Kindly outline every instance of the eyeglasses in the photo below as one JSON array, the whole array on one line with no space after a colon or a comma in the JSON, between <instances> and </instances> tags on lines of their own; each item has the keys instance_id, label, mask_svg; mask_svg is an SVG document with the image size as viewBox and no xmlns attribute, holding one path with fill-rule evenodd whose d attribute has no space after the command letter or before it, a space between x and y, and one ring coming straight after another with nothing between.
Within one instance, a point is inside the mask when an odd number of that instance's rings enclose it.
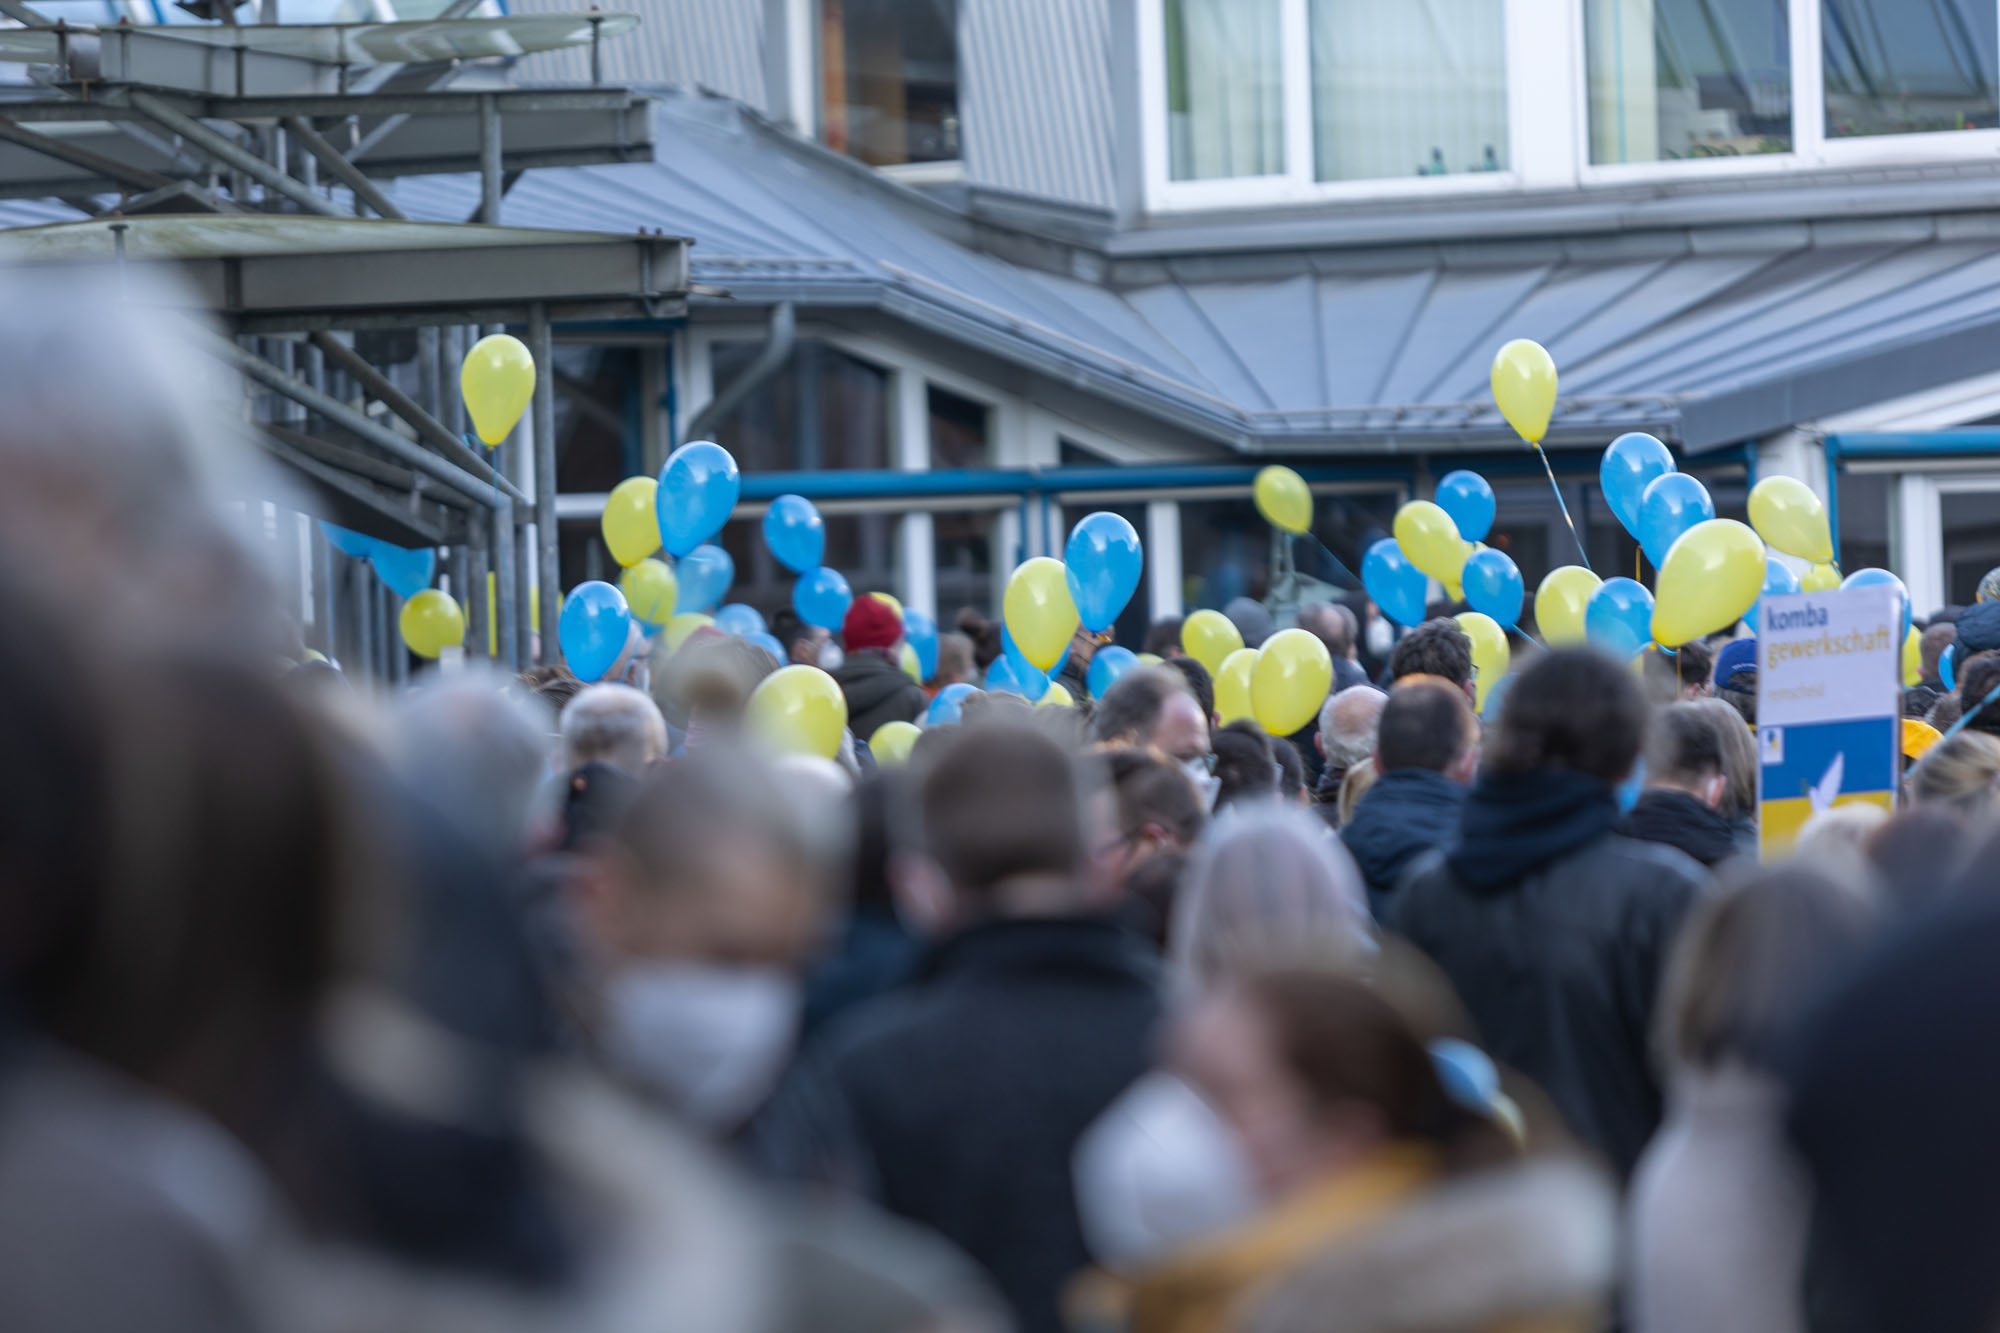
<instances>
[{"instance_id":1,"label":"eyeglasses","mask_svg":"<svg viewBox=\"0 0 2000 1333\"><path fill-rule=\"evenodd\" d=\"M1217 766L1217 758L1212 752L1205 754L1186 758L1179 761L1185 766L1197 766L1208 775L1213 776Z\"/></svg>"}]
</instances>

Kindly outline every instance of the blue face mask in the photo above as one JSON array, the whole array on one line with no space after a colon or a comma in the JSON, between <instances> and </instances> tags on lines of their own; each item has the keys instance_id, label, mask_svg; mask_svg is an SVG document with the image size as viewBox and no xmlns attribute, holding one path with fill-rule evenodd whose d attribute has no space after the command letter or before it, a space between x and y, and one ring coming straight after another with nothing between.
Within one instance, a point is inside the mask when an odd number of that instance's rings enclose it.
<instances>
[{"instance_id":1,"label":"blue face mask","mask_svg":"<svg viewBox=\"0 0 2000 1333\"><path fill-rule=\"evenodd\" d=\"M1621 814L1627 814L1632 810L1645 786L1645 766L1643 758L1636 759L1628 777L1615 787L1615 797Z\"/></svg>"}]
</instances>

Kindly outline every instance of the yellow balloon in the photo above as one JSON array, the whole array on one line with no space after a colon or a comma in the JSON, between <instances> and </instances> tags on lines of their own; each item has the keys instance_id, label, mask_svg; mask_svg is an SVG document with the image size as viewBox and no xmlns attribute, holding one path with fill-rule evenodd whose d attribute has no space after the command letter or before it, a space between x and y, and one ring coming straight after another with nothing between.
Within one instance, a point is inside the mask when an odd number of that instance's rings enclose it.
<instances>
[{"instance_id":1,"label":"yellow balloon","mask_svg":"<svg viewBox=\"0 0 2000 1333\"><path fill-rule=\"evenodd\" d=\"M1548 352L1538 343L1525 339L1516 339L1505 344L1496 355L1491 369L1490 380L1494 399L1503 416L1525 441L1538 444L1547 431L1557 396L1558 377L1555 365Z\"/></svg>"},{"instance_id":2,"label":"yellow balloon","mask_svg":"<svg viewBox=\"0 0 2000 1333\"><path fill-rule=\"evenodd\" d=\"M1749 494L1747 508L1751 526L1773 549L1817 564L1832 560L1832 551L1827 516L1821 500L1805 482L1787 476L1773 476L1761 479Z\"/></svg>"},{"instance_id":3,"label":"yellow balloon","mask_svg":"<svg viewBox=\"0 0 2000 1333\"><path fill-rule=\"evenodd\" d=\"M920 684L924 683L920 659L916 650L905 640L901 645L899 656L899 666L910 678Z\"/></svg>"},{"instance_id":4,"label":"yellow balloon","mask_svg":"<svg viewBox=\"0 0 2000 1333\"><path fill-rule=\"evenodd\" d=\"M891 721L878 728L868 742L870 751L879 767L897 767L905 764L922 733L914 724L903 721Z\"/></svg>"},{"instance_id":5,"label":"yellow balloon","mask_svg":"<svg viewBox=\"0 0 2000 1333\"><path fill-rule=\"evenodd\" d=\"M1921 644L1921 633L1913 627L1907 632L1902 652L1902 662L1903 682L1906 687L1914 687L1921 683L1922 677Z\"/></svg>"},{"instance_id":6,"label":"yellow balloon","mask_svg":"<svg viewBox=\"0 0 2000 1333\"><path fill-rule=\"evenodd\" d=\"M1035 707L1074 707L1074 698L1061 683L1050 681L1041 699L1036 703Z\"/></svg>"},{"instance_id":7,"label":"yellow balloon","mask_svg":"<svg viewBox=\"0 0 2000 1333\"><path fill-rule=\"evenodd\" d=\"M1413 501L1402 506L1395 516L1393 530L1396 541L1408 559L1421 571L1450 589L1456 587L1471 547L1461 537L1453 520L1440 506L1428 501Z\"/></svg>"},{"instance_id":8,"label":"yellow balloon","mask_svg":"<svg viewBox=\"0 0 2000 1333\"><path fill-rule=\"evenodd\" d=\"M1201 664L1213 675L1219 671L1225 659L1232 653L1245 647L1237 627L1219 611L1204 609L1187 616L1182 628L1182 650Z\"/></svg>"},{"instance_id":9,"label":"yellow balloon","mask_svg":"<svg viewBox=\"0 0 2000 1333\"><path fill-rule=\"evenodd\" d=\"M1801 578L1801 590L1805 592L1822 592L1836 590L1843 581L1843 577L1837 565L1830 562L1824 562L1812 566Z\"/></svg>"},{"instance_id":10,"label":"yellow balloon","mask_svg":"<svg viewBox=\"0 0 2000 1333\"><path fill-rule=\"evenodd\" d=\"M1272 635L1257 652L1250 686L1255 720L1272 737L1288 737L1317 719L1332 687L1333 667L1329 651L1318 637L1304 629L1290 628Z\"/></svg>"},{"instance_id":11,"label":"yellow balloon","mask_svg":"<svg viewBox=\"0 0 2000 1333\"><path fill-rule=\"evenodd\" d=\"M1253 495L1258 512L1276 529L1300 536L1310 530L1313 513L1312 499L1307 485L1297 472L1290 468L1281 466L1266 466L1256 475L1253 485Z\"/></svg>"},{"instance_id":12,"label":"yellow balloon","mask_svg":"<svg viewBox=\"0 0 2000 1333\"><path fill-rule=\"evenodd\" d=\"M618 582L633 617L648 625L666 625L673 617L678 594L677 579L671 567L661 560L651 557L642 559L623 571Z\"/></svg>"},{"instance_id":13,"label":"yellow balloon","mask_svg":"<svg viewBox=\"0 0 2000 1333\"><path fill-rule=\"evenodd\" d=\"M1585 614L1590 597L1603 580L1582 566L1564 566L1551 571L1542 582L1535 596L1535 616L1543 641L1550 647L1585 642Z\"/></svg>"},{"instance_id":14,"label":"yellow balloon","mask_svg":"<svg viewBox=\"0 0 2000 1333\"><path fill-rule=\"evenodd\" d=\"M526 346L511 335L497 334L480 339L467 353L461 367L461 393L477 435L488 447L497 446L511 432L531 401L536 380L536 366Z\"/></svg>"},{"instance_id":15,"label":"yellow balloon","mask_svg":"<svg viewBox=\"0 0 2000 1333\"><path fill-rule=\"evenodd\" d=\"M903 607L899 600L892 595L885 592L876 592L869 595L882 602L895 612L899 619L903 616Z\"/></svg>"},{"instance_id":16,"label":"yellow balloon","mask_svg":"<svg viewBox=\"0 0 2000 1333\"><path fill-rule=\"evenodd\" d=\"M1014 643L1030 664L1045 672L1055 667L1079 626L1079 616L1067 586L1066 570L1060 561L1047 557L1037 557L1024 562L1011 574L1003 598L1003 621Z\"/></svg>"},{"instance_id":17,"label":"yellow balloon","mask_svg":"<svg viewBox=\"0 0 2000 1333\"><path fill-rule=\"evenodd\" d=\"M1470 639L1475 670L1476 709L1483 714L1489 691L1496 682L1506 674L1511 660L1511 650L1506 632L1493 618L1480 612L1468 611L1457 614L1454 619Z\"/></svg>"},{"instance_id":18,"label":"yellow balloon","mask_svg":"<svg viewBox=\"0 0 2000 1333\"><path fill-rule=\"evenodd\" d=\"M661 545L656 506L657 480L647 477L631 477L622 481L609 493L601 520L603 536L614 559L621 567L629 567L657 552Z\"/></svg>"},{"instance_id":19,"label":"yellow balloon","mask_svg":"<svg viewBox=\"0 0 2000 1333\"><path fill-rule=\"evenodd\" d=\"M1246 647L1241 647L1229 652L1213 675L1214 696L1217 718L1224 725L1243 719L1254 719L1255 711L1252 696L1252 680L1258 652Z\"/></svg>"},{"instance_id":20,"label":"yellow balloon","mask_svg":"<svg viewBox=\"0 0 2000 1333\"><path fill-rule=\"evenodd\" d=\"M1741 618L1761 593L1767 569L1765 548L1755 532L1742 523L1728 519L1713 519L1695 525L1674 542L1656 579L1656 600L1652 624L1653 638L1665 648L1676 648L1693 639L1725 629Z\"/></svg>"},{"instance_id":21,"label":"yellow balloon","mask_svg":"<svg viewBox=\"0 0 2000 1333\"><path fill-rule=\"evenodd\" d=\"M820 667L793 664L780 669L764 679L752 693L746 707L745 722L748 731L767 748L778 753L808 753L832 760L838 752L849 713L840 686Z\"/></svg>"},{"instance_id":22,"label":"yellow balloon","mask_svg":"<svg viewBox=\"0 0 2000 1333\"><path fill-rule=\"evenodd\" d=\"M403 603L399 624L403 639L412 651L425 658L438 658L445 647L463 644L466 630L464 617L453 598L439 589L424 589Z\"/></svg>"},{"instance_id":23,"label":"yellow balloon","mask_svg":"<svg viewBox=\"0 0 2000 1333\"><path fill-rule=\"evenodd\" d=\"M1139 653L1136 658L1137 662L1143 666L1158 666L1163 665L1164 659L1155 654L1147 653Z\"/></svg>"},{"instance_id":24,"label":"yellow balloon","mask_svg":"<svg viewBox=\"0 0 2000 1333\"><path fill-rule=\"evenodd\" d=\"M713 617L704 613L685 613L672 616L666 623L664 635L669 652L677 651L696 630L713 626Z\"/></svg>"}]
</instances>

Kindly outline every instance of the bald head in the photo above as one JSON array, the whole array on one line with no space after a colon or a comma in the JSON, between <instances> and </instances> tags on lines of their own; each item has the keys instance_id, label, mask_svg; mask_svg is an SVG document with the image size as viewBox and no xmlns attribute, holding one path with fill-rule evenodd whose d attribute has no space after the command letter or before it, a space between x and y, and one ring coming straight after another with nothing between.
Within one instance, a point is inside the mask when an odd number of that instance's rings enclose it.
<instances>
[{"instance_id":1,"label":"bald head","mask_svg":"<svg viewBox=\"0 0 2000 1333\"><path fill-rule=\"evenodd\" d=\"M1344 605L1330 602L1321 602L1308 605L1299 611L1297 624L1321 640L1335 659L1351 659L1354 655L1358 633L1358 622L1353 612Z\"/></svg>"},{"instance_id":2,"label":"bald head","mask_svg":"<svg viewBox=\"0 0 2000 1333\"><path fill-rule=\"evenodd\" d=\"M572 770L592 761L603 763L637 776L667 754L666 724L658 707L647 694L627 684L593 684L578 692L564 709L559 720L565 767Z\"/></svg>"},{"instance_id":3,"label":"bald head","mask_svg":"<svg viewBox=\"0 0 2000 1333\"><path fill-rule=\"evenodd\" d=\"M1379 721L1388 697L1383 691L1370 686L1354 686L1336 693L1322 706L1319 722L1320 747L1329 767L1344 771L1370 759L1375 749Z\"/></svg>"}]
</instances>

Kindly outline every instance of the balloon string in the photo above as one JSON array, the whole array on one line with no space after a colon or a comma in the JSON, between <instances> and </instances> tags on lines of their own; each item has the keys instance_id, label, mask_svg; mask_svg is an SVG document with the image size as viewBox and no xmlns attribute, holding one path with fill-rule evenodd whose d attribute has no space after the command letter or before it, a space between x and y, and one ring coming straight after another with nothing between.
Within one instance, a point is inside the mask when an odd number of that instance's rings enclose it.
<instances>
[{"instance_id":1,"label":"balloon string","mask_svg":"<svg viewBox=\"0 0 2000 1333\"><path fill-rule=\"evenodd\" d=\"M1325 544L1316 534L1309 531L1305 535L1309 537L1329 559L1340 573L1353 580L1358 588L1362 585L1360 578L1334 553Z\"/></svg>"},{"instance_id":2,"label":"balloon string","mask_svg":"<svg viewBox=\"0 0 2000 1333\"><path fill-rule=\"evenodd\" d=\"M1946 730L1932 748L1950 739L1966 726L1980 712L2000 698L2000 684L1996 684L1980 701L1967 711Z\"/></svg>"},{"instance_id":3,"label":"balloon string","mask_svg":"<svg viewBox=\"0 0 2000 1333\"><path fill-rule=\"evenodd\" d=\"M1530 441L1532 446L1543 463L1560 511L1575 540L1583 566L1588 570L1592 569L1581 537L1572 519L1553 473L1552 464L1539 443Z\"/></svg>"}]
</instances>

